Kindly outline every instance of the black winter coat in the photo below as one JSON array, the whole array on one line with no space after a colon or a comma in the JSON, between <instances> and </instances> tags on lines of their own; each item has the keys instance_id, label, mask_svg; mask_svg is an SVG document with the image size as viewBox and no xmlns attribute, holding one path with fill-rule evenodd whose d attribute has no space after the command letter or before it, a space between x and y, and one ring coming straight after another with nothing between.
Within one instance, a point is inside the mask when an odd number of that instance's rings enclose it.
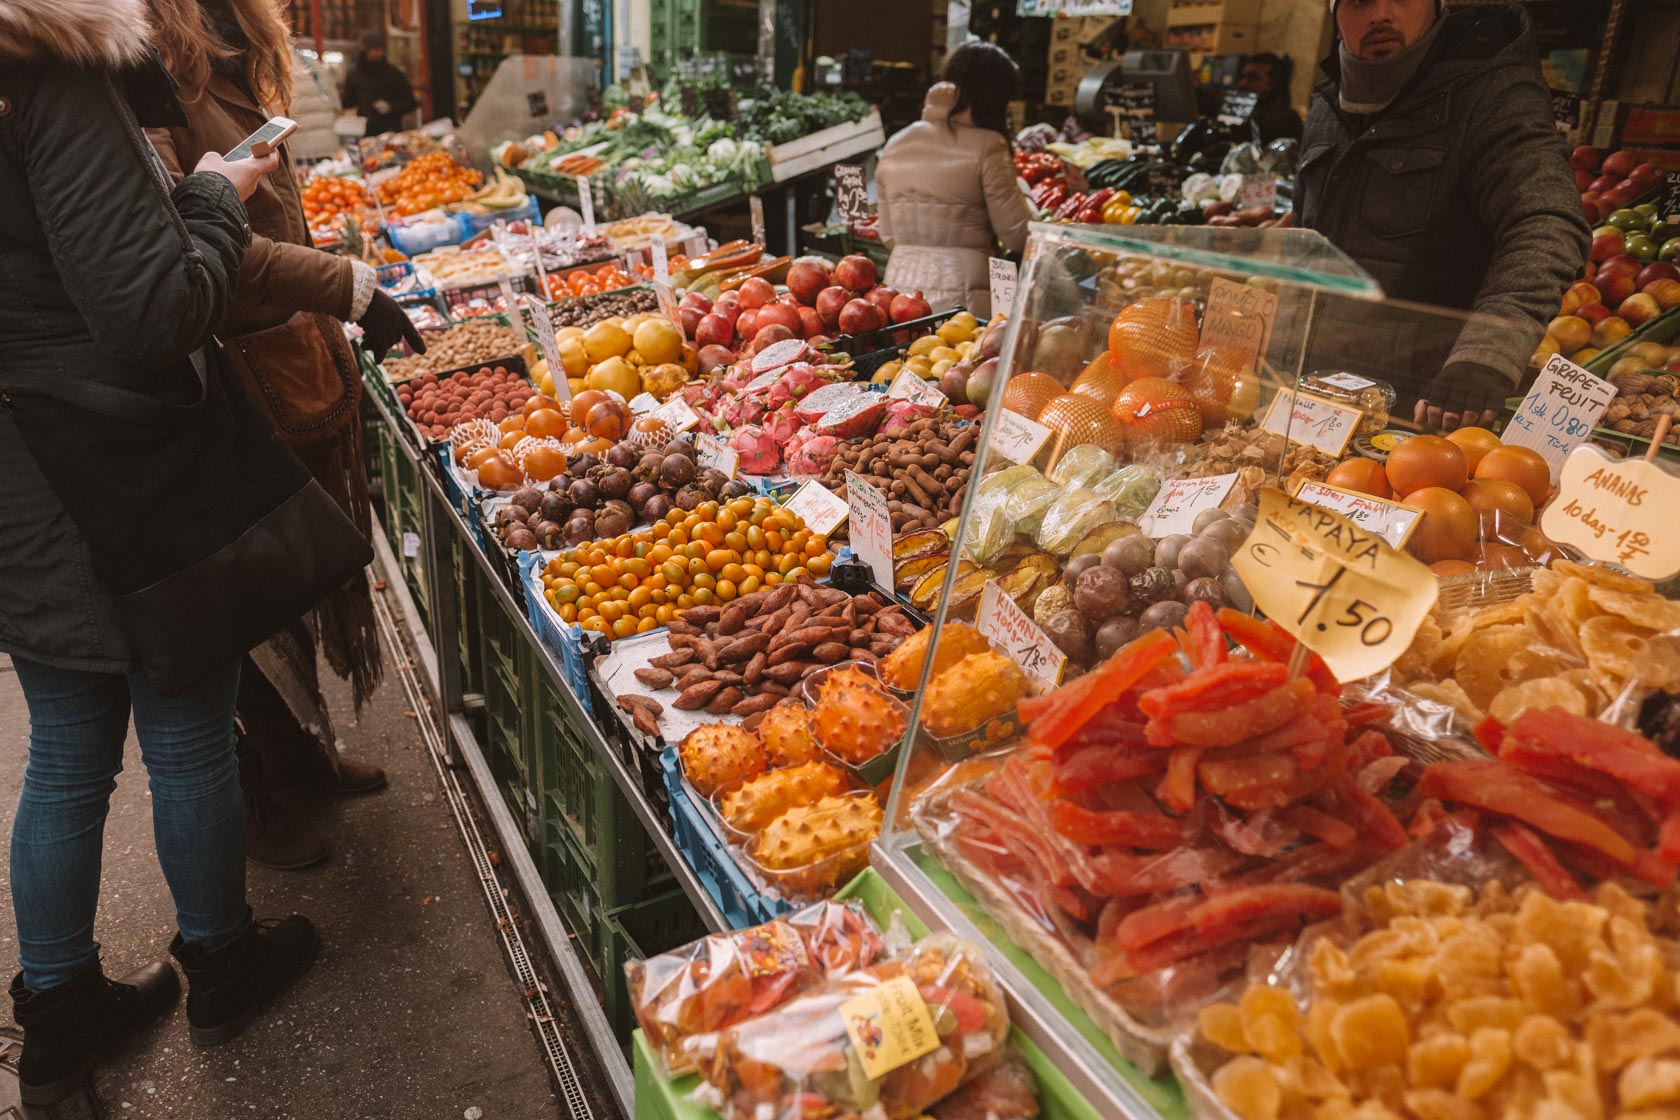
<instances>
[{"instance_id":1,"label":"black winter coat","mask_svg":"<svg viewBox=\"0 0 1680 1120\"><path fill-rule=\"evenodd\" d=\"M1452 12L1416 77L1384 111L1365 118L1347 114L1338 107L1339 61L1335 54L1322 65L1329 78L1316 87L1302 143L1295 207L1296 224L1319 231L1372 275L1392 299L1473 311L1468 323L1426 323L1421 316L1344 306L1321 317L1316 365L1359 365L1358 356L1381 355L1396 368L1367 370L1390 375L1404 391L1409 380L1415 393L1448 361L1473 363L1499 371L1517 387L1548 320L1587 256L1589 235L1563 141L1553 122L1549 90L1542 79L1532 24L1520 6L1480 6Z\"/></svg>"},{"instance_id":2,"label":"black winter coat","mask_svg":"<svg viewBox=\"0 0 1680 1120\"><path fill-rule=\"evenodd\" d=\"M39 4L37 0L0 0L0 374L89 379L156 397L190 401L199 391L189 355L204 346L226 303L249 238L244 209L229 180L213 174L189 175L172 189L141 129L185 124L172 81L144 44L145 8L142 0ZM106 672L134 669L107 596L97 585L88 548L22 442L6 401L0 401L0 480L0 650L61 667ZM110 462L108 472L113 517L144 518L124 505L123 462Z\"/></svg>"}]
</instances>

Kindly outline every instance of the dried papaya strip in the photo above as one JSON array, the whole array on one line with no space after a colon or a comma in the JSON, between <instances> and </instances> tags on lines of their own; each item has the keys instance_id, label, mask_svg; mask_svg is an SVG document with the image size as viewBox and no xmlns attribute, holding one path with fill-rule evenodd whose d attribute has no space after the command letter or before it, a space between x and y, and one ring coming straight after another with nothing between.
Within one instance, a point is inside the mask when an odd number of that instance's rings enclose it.
<instances>
[{"instance_id":1,"label":"dried papaya strip","mask_svg":"<svg viewBox=\"0 0 1680 1120\"><path fill-rule=\"evenodd\" d=\"M1547 894L1560 899L1585 901L1588 897L1575 878L1535 832L1520 823L1508 821L1491 828L1492 836L1511 855L1519 861Z\"/></svg>"},{"instance_id":2,"label":"dried papaya strip","mask_svg":"<svg viewBox=\"0 0 1680 1120\"><path fill-rule=\"evenodd\" d=\"M1336 916L1342 912L1342 901L1339 892L1297 883L1278 883L1261 885L1214 895L1192 909L1189 915L1191 923L1203 939L1213 945L1223 944L1246 932L1251 932L1261 923L1285 917L1306 920Z\"/></svg>"},{"instance_id":3,"label":"dried papaya strip","mask_svg":"<svg viewBox=\"0 0 1680 1120\"><path fill-rule=\"evenodd\" d=\"M1120 810L1091 810L1057 798L1049 805L1050 826L1060 835L1076 843L1094 846L1122 846L1158 851L1172 850L1184 842L1183 822L1158 813L1150 814Z\"/></svg>"},{"instance_id":4,"label":"dried papaya strip","mask_svg":"<svg viewBox=\"0 0 1680 1120\"><path fill-rule=\"evenodd\" d=\"M1298 804L1284 808L1279 815L1282 820L1303 833L1310 835L1337 850L1346 850L1354 844L1359 835L1351 825L1315 808Z\"/></svg>"},{"instance_id":5,"label":"dried papaya strip","mask_svg":"<svg viewBox=\"0 0 1680 1120\"><path fill-rule=\"evenodd\" d=\"M1227 642L1211 606L1204 601L1199 600L1191 606L1186 616L1184 636L1180 644L1194 669L1205 670L1227 661L1228 652Z\"/></svg>"},{"instance_id":6,"label":"dried papaya strip","mask_svg":"<svg viewBox=\"0 0 1680 1120\"><path fill-rule=\"evenodd\" d=\"M1636 847L1574 800L1500 760L1433 763L1425 769L1418 787L1422 795L1471 806L1517 819L1556 839L1570 841L1597 852L1625 868L1633 864L1637 857Z\"/></svg>"},{"instance_id":7,"label":"dried papaya strip","mask_svg":"<svg viewBox=\"0 0 1680 1120\"><path fill-rule=\"evenodd\" d=\"M1111 783L1159 772L1168 762L1165 752L1151 749L1137 752L1121 750L1100 744L1088 744L1064 755L1059 747L1055 763L1056 789L1059 793L1076 793Z\"/></svg>"},{"instance_id":8,"label":"dried papaya strip","mask_svg":"<svg viewBox=\"0 0 1680 1120\"><path fill-rule=\"evenodd\" d=\"M1099 667L1050 694L1051 704L1032 719L1028 732L1033 742L1054 747L1072 737L1085 723L1132 688L1150 670L1176 654L1177 646L1165 631L1155 630L1141 636L1118 651Z\"/></svg>"},{"instance_id":9,"label":"dried papaya strip","mask_svg":"<svg viewBox=\"0 0 1680 1120\"><path fill-rule=\"evenodd\" d=\"M1196 777L1203 789L1214 795L1223 795L1234 790L1270 784L1282 784L1300 773L1298 765L1290 755L1281 753L1259 753L1237 758L1214 760L1202 759L1196 767Z\"/></svg>"},{"instance_id":10,"label":"dried papaya strip","mask_svg":"<svg viewBox=\"0 0 1680 1120\"><path fill-rule=\"evenodd\" d=\"M1166 718L1180 713L1205 710L1251 699L1287 683L1287 674L1285 666L1271 662L1246 660L1226 662L1198 670L1174 685L1145 692L1138 699L1138 709L1151 718Z\"/></svg>"},{"instance_id":11,"label":"dried papaya strip","mask_svg":"<svg viewBox=\"0 0 1680 1120\"><path fill-rule=\"evenodd\" d=\"M1556 709L1528 709L1517 716L1507 729L1497 756L1522 768L1529 759L1548 755L1568 760L1611 777L1655 797L1666 807L1680 806L1680 762L1661 753L1647 738L1609 724Z\"/></svg>"},{"instance_id":12,"label":"dried papaya strip","mask_svg":"<svg viewBox=\"0 0 1680 1120\"><path fill-rule=\"evenodd\" d=\"M1188 813L1194 806L1196 795L1196 782L1197 764L1203 752L1202 748L1182 748L1173 752L1168 762L1166 773L1156 791L1156 797L1176 813Z\"/></svg>"},{"instance_id":13,"label":"dried papaya strip","mask_svg":"<svg viewBox=\"0 0 1680 1120\"><path fill-rule=\"evenodd\" d=\"M1248 862L1248 857L1221 849L1182 847L1169 853L1138 856L1109 851L1096 854L1088 860L1091 882L1086 888L1103 897L1135 897L1180 890L1230 873Z\"/></svg>"},{"instance_id":14,"label":"dried papaya strip","mask_svg":"<svg viewBox=\"0 0 1680 1120\"><path fill-rule=\"evenodd\" d=\"M1409 839L1404 828L1386 804L1365 790L1350 776L1342 775L1333 784L1334 793L1347 808L1359 833L1387 850L1396 850L1405 846Z\"/></svg>"},{"instance_id":15,"label":"dried papaya strip","mask_svg":"<svg viewBox=\"0 0 1680 1120\"><path fill-rule=\"evenodd\" d=\"M1111 941L1130 952L1179 933L1192 927L1190 912L1205 900L1200 894L1190 894L1134 910L1116 923Z\"/></svg>"},{"instance_id":16,"label":"dried papaya strip","mask_svg":"<svg viewBox=\"0 0 1680 1120\"><path fill-rule=\"evenodd\" d=\"M1164 720L1151 720L1146 729L1150 742L1158 746L1182 745L1211 747L1237 744L1280 727L1310 709L1317 694L1311 680L1300 678L1286 683L1254 699L1213 711L1184 712Z\"/></svg>"},{"instance_id":17,"label":"dried papaya strip","mask_svg":"<svg viewBox=\"0 0 1680 1120\"><path fill-rule=\"evenodd\" d=\"M1257 619L1228 608L1222 608L1217 613L1218 622L1231 639L1255 656L1272 662L1289 663L1298 642L1274 623ZM1319 654L1308 652L1303 675L1317 686L1320 692L1340 696L1341 686Z\"/></svg>"}]
</instances>

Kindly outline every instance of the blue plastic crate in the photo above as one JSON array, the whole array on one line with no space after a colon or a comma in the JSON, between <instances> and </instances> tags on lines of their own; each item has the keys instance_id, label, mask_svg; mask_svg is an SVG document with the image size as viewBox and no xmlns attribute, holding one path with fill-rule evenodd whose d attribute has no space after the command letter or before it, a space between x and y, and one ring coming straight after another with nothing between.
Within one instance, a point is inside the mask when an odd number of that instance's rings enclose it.
<instances>
[{"instance_id":1,"label":"blue plastic crate","mask_svg":"<svg viewBox=\"0 0 1680 1120\"><path fill-rule=\"evenodd\" d=\"M464 239L463 228L458 214L441 219L431 218L417 222L411 220L395 218L388 220L385 227L387 236L393 246L406 256L412 257L448 244L457 244Z\"/></svg>"},{"instance_id":2,"label":"blue plastic crate","mask_svg":"<svg viewBox=\"0 0 1680 1120\"><path fill-rule=\"evenodd\" d=\"M495 210L480 214L461 211L456 213L455 217L461 231L460 241L464 241L477 234L493 228L498 221L512 222L520 220L541 225L541 210L535 195L527 195L527 204L523 207Z\"/></svg>"},{"instance_id":3,"label":"blue plastic crate","mask_svg":"<svg viewBox=\"0 0 1680 1120\"><path fill-rule=\"evenodd\" d=\"M588 676L588 656L585 650L585 640L590 635L580 627L563 623L553 611L546 599L538 568L542 558L538 553L528 552L520 555L519 567L527 617L543 646L559 659L566 682L587 713L594 715Z\"/></svg>"},{"instance_id":4,"label":"blue plastic crate","mask_svg":"<svg viewBox=\"0 0 1680 1120\"><path fill-rule=\"evenodd\" d=\"M732 928L739 929L763 923L793 910L790 903L761 894L730 855L727 847L691 799L684 785L676 747L665 748L660 758L667 790L674 838L681 853L719 907Z\"/></svg>"},{"instance_id":5,"label":"blue plastic crate","mask_svg":"<svg viewBox=\"0 0 1680 1120\"><path fill-rule=\"evenodd\" d=\"M477 503L474 499L474 495L464 488L461 479L452 467L451 458L453 447L445 441L432 446L431 450L436 460L443 487L453 507L459 512L467 523L470 535L480 551L486 551L487 547L481 519L477 514Z\"/></svg>"},{"instance_id":6,"label":"blue plastic crate","mask_svg":"<svg viewBox=\"0 0 1680 1120\"><path fill-rule=\"evenodd\" d=\"M376 276L379 287L388 289L394 288L404 280L414 275L415 268L411 261L402 261L379 265L376 269Z\"/></svg>"}]
</instances>

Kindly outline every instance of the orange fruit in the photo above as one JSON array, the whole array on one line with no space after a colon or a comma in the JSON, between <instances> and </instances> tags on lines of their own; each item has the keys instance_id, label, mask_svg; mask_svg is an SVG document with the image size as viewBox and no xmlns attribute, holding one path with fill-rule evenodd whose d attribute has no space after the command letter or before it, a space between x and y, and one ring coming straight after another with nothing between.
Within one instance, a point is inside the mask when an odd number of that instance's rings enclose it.
<instances>
[{"instance_id":1,"label":"orange fruit","mask_svg":"<svg viewBox=\"0 0 1680 1120\"><path fill-rule=\"evenodd\" d=\"M1091 397L1109 406L1124 386L1126 379L1115 372L1109 352L1104 351L1089 362L1070 387L1070 392Z\"/></svg>"},{"instance_id":2,"label":"orange fruit","mask_svg":"<svg viewBox=\"0 0 1680 1120\"><path fill-rule=\"evenodd\" d=\"M1458 445L1465 454L1468 469L1473 477L1477 465L1486 453L1503 445L1498 436L1484 428L1472 426L1460 428L1448 434L1445 438Z\"/></svg>"},{"instance_id":3,"label":"orange fruit","mask_svg":"<svg viewBox=\"0 0 1680 1120\"><path fill-rule=\"evenodd\" d=\"M1459 493L1478 512L1497 513L1525 524L1532 521L1534 514L1534 505L1526 491L1515 483L1495 478L1478 478L1468 481Z\"/></svg>"},{"instance_id":4,"label":"orange fruit","mask_svg":"<svg viewBox=\"0 0 1680 1120\"><path fill-rule=\"evenodd\" d=\"M1001 406L1026 418L1036 421L1048 402L1066 392L1060 382L1049 373L1031 371L1015 375L1005 384Z\"/></svg>"},{"instance_id":5,"label":"orange fruit","mask_svg":"<svg viewBox=\"0 0 1680 1120\"><path fill-rule=\"evenodd\" d=\"M1441 488L1457 493L1469 478L1464 451L1456 444L1440 436L1418 435L1402 441L1390 454L1385 466L1385 473L1394 492L1410 504L1409 495L1418 490L1428 488Z\"/></svg>"},{"instance_id":6,"label":"orange fruit","mask_svg":"<svg viewBox=\"0 0 1680 1120\"><path fill-rule=\"evenodd\" d=\"M1469 560L1477 554L1478 530L1477 515L1468 502L1453 490L1437 486L1426 486L1407 494L1406 503L1421 510L1422 514L1408 543L1409 550L1426 563L1452 559Z\"/></svg>"},{"instance_id":7,"label":"orange fruit","mask_svg":"<svg viewBox=\"0 0 1680 1120\"><path fill-rule=\"evenodd\" d=\"M1449 559L1436 562L1430 565L1431 571L1439 577L1472 573L1477 570L1475 565L1471 562L1459 559Z\"/></svg>"},{"instance_id":8,"label":"orange fruit","mask_svg":"<svg viewBox=\"0 0 1680 1120\"><path fill-rule=\"evenodd\" d=\"M1357 457L1337 464L1326 476L1325 484L1383 499L1393 498L1393 490L1389 482L1383 465L1363 457Z\"/></svg>"},{"instance_id":9,"label":"orange fruit","mask_svg":"<svg viewBox=\"0 0 1680 1120\"><path fill-rule=\"evenodd\" d=\"M525 430L528 435L539 437L550 437L559 438L565 434L569 425L566 419L558 410L551 408L543 408L531 412L526 419Z\"/></svg>"},{"instance_id":10,"label":"orange fruit","mask_svg":"<svg viewBox=\"0 0 1680 1120\"><path fill-rule=\"evenodd\" d=\"M1491 479L1511 482L1522 488L1536 508L1543 504L1551 489L1550 468L1538 453L1528 448L1516 446L1501 446L1486 453L1478 465L1475 474L1476 479Z\"/></svg>"},{"instance_id":11,"label":"orange fruit","mask_svg":"<svg viewBox=\"0 0 1680 1120\"><path fill-rule=\"evenodd\" d=\"M526 417L539 409L558 409L558 404L554 399L545 395L537 394L527 399L521 408L522 415ZM510 430L507 425L511 417L502 422L502 431Z\"/></svg>"},{"instance_id":12,"label":"orange fruit","mask_svg":"<svg viewBox=\"0 0 1680 1120\"><path fill-rule=\"evenodd\" d=\"M1138 301L1122 309L1111 324L1107 337L1113 372L1128 380L1144 377L1169 377L1194 356L1198 340L1198 326L1193 303L1167 298L1151 298Z\"/></svg>"}]
</instances>

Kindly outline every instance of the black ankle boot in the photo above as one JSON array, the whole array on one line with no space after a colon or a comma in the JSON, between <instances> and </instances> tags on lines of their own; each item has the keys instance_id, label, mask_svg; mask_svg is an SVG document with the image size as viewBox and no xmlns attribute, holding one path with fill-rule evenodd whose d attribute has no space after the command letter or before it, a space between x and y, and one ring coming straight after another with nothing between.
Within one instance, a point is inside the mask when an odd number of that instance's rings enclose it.
<instances>
[{"instance_id":1,"label":"black ankle boot","mask_svg":"<svg viewBox=\"0 0 1680 1120\"><path fill-rule=\"evenodd\" d=\"M90 1075L96 1056L131 1031L156 1018L171 1006L180 988L175 970L165 961L154 961L117 982L106 978L98 964L61 985L38 993L25 988L21 973L10 984L15 1018L25 1035L19 1065L22 1101L29 1105L50 1105L72 1094Z\"/></svg>"},{"instance_id":2,"label":"black ankle boot","mask_svg":"<svg viewBox=\"0 0 1680 1120\"><path fill-rule=\"evenodd\" d=\"M188 979L187 1011L192 1041L199 1046L216 1046L230 1041L245 1029L265 1005L308 970L318 954L318 935L311 921L297 914L287 918L258 922L231 944L211 952L184 943L177 933L169 950L182 967Z\"/></svg>"}]
</instances>

